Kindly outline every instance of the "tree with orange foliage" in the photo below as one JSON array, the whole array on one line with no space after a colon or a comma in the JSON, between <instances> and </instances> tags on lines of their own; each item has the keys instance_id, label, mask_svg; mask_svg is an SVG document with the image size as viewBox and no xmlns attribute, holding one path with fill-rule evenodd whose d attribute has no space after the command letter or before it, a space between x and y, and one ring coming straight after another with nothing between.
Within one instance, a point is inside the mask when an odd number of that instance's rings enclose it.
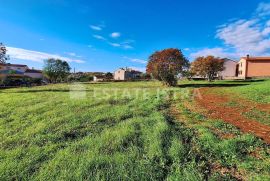
<instances>
[{"instance_id":1,"label":"tree with orange foliage","mask_svg":"<svg viewBox=\"0 0 270 181\"><path fill-rule=\"evenodd\" d=\"M206 57L200 57L196 58L194 62L192 62L191 67L191 72L196 75L199 75L203 77L208 79L208 81L212 81L217 76L218 72L222 71L225 69L224 64L224 60L217 57L212 56L208 56Z\"/></svg>"},{"instance_id":2,"label":"tree with orange foliage","mask_svg":"<svg viewBox=\"0 0 270 181\"><path fill-rule=\"evenodd\" d=\"M182 72L183 68L188 66L189 64L188 60L187 60L179 49L169 48L171 49L166 49L161 51L157 51L150 56L148 61L147 68L147 73L151 75L154 78L161 81L166 85L169 86L173 86L177 84L177 81L176 76L180 73Z\"/></svg>"}]
</instances>

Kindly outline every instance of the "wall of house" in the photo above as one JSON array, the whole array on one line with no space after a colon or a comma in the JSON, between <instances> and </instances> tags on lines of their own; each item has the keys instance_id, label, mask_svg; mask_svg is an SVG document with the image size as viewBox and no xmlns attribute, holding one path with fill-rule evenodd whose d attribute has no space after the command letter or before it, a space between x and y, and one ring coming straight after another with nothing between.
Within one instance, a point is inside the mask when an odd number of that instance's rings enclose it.
<instances>
[{"instance_id":1,"label":"wall of house","mask_svg":"<svg viewBox=\"0 0 270 181\"><path fill-rule=\"evenodd\" d=\"M238 64L239 66L238 73L238 77L243 78L245 78L246 72L246 59L241 59Z\"/></svg>"},{"instance_id":2,"label":"wall of house","mask_svg":"<svg viewBox=\"0 0 270 181\"><path fill-rule=\"evenodd\" d=\"M0 66L0 71L1 71L5 70L5 66L1 65ZM6 76L0 72L0 81L1 81L2 78ZM0 83L1 83L2 82L0 82Z\"/></svg>"},{"instance_id":3,"label":"wall of house","mask_svg":"<svg viewBox=\"0 0 270 181\"><path fill-rule=\"evenodd\" d=\"M6 69L11 70L15 70L20 72L24 72L29 68L27 67L20 67L9 65L11 66L7 65L6 68Z\"/></svg>"},{"instance_id":4,"label":"wall of house","mask_svg":"<svg viewBox=\"0 0 270 181\"><path fill-rule=\"evenodd\" d=\"M93 78L94 83L95 82L100 82L106 80L103 78L99 78L95 76Z\"/></svg>"},{"instance_id":5,"label":"wall of house","mask_svg":"<svg viewBox=\"0 0 270 181\"><path fill-rule=\"evenodd\" d=\"M0 66L0 71L3 70L5 70L5 66L1 65Z\"/></svg>"},{"instance_id":6,"label":"wall of house","mask_svg":"<svg viewBox=\"0 0 270 181\"><path fill-rule=\"evenodd\" d=\"M219 76L223 78L229 77L233 77L237 75L236 74L237 62L231 61L225 61L224 65L225 69L225 70L219 73Z\"/></svg>"},{"instance_id":7,"label":"wall of house","mask_svg":"<svg viewBox=\"0 0 270 181\"><path fill-rule=\"evenodd\" d=\"M114 72L114 80L126 80L126 77L125 72L127 71L123 70L118 70Z\"/></svg>"},{"instance_id":8,"label":"wall of house","mask_svg":"<svg viewBox=\"0 0 270 181\"><path fill-rule=\"evenodd\" d=\"M43 74L41 73L24 73L24 75L35 79L35 78L38 79L42 79L43 78Z\"/></svg>"},{"instance_id":9,"label":"wall of house","mask_svg":"<svg viewBox=\"0 0 270 181\"><path fill-rule=\"evenodd\" d=\"M270 60L258 60L254 61L250 60L248 61L247 70L247 77L269 77L270 75Z\"/></svg>"}]
</instances>

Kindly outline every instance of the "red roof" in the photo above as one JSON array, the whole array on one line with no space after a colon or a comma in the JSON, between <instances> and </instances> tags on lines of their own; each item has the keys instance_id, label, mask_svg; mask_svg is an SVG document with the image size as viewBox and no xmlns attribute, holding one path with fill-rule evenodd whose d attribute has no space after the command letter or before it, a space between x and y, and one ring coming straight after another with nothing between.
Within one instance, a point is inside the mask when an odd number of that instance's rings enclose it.
<instances>
[{"instance_id":1,"label":"red roof","mask_svg":"<svg viewBox=\"0 0 270 181\"><path fill-rule=\"evenodd\" d=\"M27 73L42 73L42 71L40 70L30 69L28 69L24 72Z\"/></svg>"},{"instance_id":2,"label":"red roof","mask_svg":"<svg viewBox=\"0 0 270 181\"><path fill-rule=\"evenodd\" d=\"M258 60L263 60L270 61L270 57L242 57L242 59L255 61L257 60L260 61Z\"/></svg>"},{"instance_id":3,"label":"red roof","mask_svg":"<svg viewBox=\"0 0 270 181\"><path fill-rule=\"evenodd\" d=\"M9 63L5 64L0 64L0 65L4 66L8 66L19 67L29 67L27 65L17 64L12 64Z\"/></svg>"}]
</instances>

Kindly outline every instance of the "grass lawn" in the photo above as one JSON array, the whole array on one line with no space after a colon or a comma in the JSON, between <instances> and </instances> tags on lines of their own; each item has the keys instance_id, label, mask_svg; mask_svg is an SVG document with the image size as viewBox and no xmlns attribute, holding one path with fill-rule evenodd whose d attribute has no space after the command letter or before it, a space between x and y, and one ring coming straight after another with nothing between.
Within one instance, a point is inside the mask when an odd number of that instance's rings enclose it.
<instances>
[{"instance_id":1,"label":"grass lawn","mask_svg":"<svg viewBox=\"0 0 270 181\"><path fill-rule=\"evenodd\" d=\"M214 120L205 116L200 108L196 109L191 93L194 88L203 87L218 87L217 94L222 94L234 92L251 101L258 103L270 103L269 81L247 82L241 82L219 81L209 84L205 82L195 82L181 82L179 86L175 88L165 89L157 82L106 83L94 84L89 83L81 84L63 84L29 88L23 88L0 90L0 180L165 180L233 180L242 179L265 180L270 179L270 147L252 135L243 133L235 127L220 120ZM268 122L267 114L263 116L263 121ZM255 113L247 116L254 117Z\"/></svg>"},{"instance_id":2,"label":"grass lawn","mask_svg":"<svg viewBox=\"0 0 270 181\"><path fill-rule=\"evenodd\" d=\"M244 81L240 80L229 81L231 80L225 81L216 81L212 82L198 81L182 81L178 83L180 83L180 87L196 88L205 87L211 87L224 88L217 93L228 92L232 94L235 94L235 96L239 97L239 96L256 102L263 103L270 103L270 80L266 80L260 79L262 80L248 80Z\"/></svg>"}]
</instances>

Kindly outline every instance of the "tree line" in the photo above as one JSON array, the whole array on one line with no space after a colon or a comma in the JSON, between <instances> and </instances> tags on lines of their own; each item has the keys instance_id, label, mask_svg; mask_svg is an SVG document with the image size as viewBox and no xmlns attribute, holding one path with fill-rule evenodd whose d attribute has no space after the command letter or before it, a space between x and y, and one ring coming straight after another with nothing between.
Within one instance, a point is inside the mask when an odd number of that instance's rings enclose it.
<instances>
[{"instance_id":1,"label":"tree line","mask_svg":"<svg viewBox=\"0 0 270 181\"><path fill-rule=\"evenodd\" d=\"M182 76L191 77L197 75L207 79L210 81L214 80L214 79L219 72L224 70L224 60L218 57L211 56L201 57L196 58L192 63L185 57L180 49L170 48L155 52L149 56L147 66L146 73L156 79L160 81L165 85L170 86L175 86L177 83L177 77L180 73ZM43 74L45 75L49 82L54 83L62 82L67 80L67 78L70 74L71 67L66 61L58 59L51 58L44 61ZM5 63L9 58L6 47L0 42L0 63Z\"/></svg>"},{"instance_id":2,"label":"tree line","mask_svg":"<svg viewBox=\"0 0 270 181\"><path fill-rule=\"evenodd\" d=\"M218 57L211 56L201 57L196 58L191 64L188 59L184 55L180 49L169 48L171 49L167 49L155 52L149 57L146 72L152 76L153 78L163 82L166 86L175 86L177 83L177 77L180 73L182 76L191 77L197 75L207 79L209 81L214 80L217 74L225 69L224 64L224 60Z\"/></svg>"}]
</instances>

